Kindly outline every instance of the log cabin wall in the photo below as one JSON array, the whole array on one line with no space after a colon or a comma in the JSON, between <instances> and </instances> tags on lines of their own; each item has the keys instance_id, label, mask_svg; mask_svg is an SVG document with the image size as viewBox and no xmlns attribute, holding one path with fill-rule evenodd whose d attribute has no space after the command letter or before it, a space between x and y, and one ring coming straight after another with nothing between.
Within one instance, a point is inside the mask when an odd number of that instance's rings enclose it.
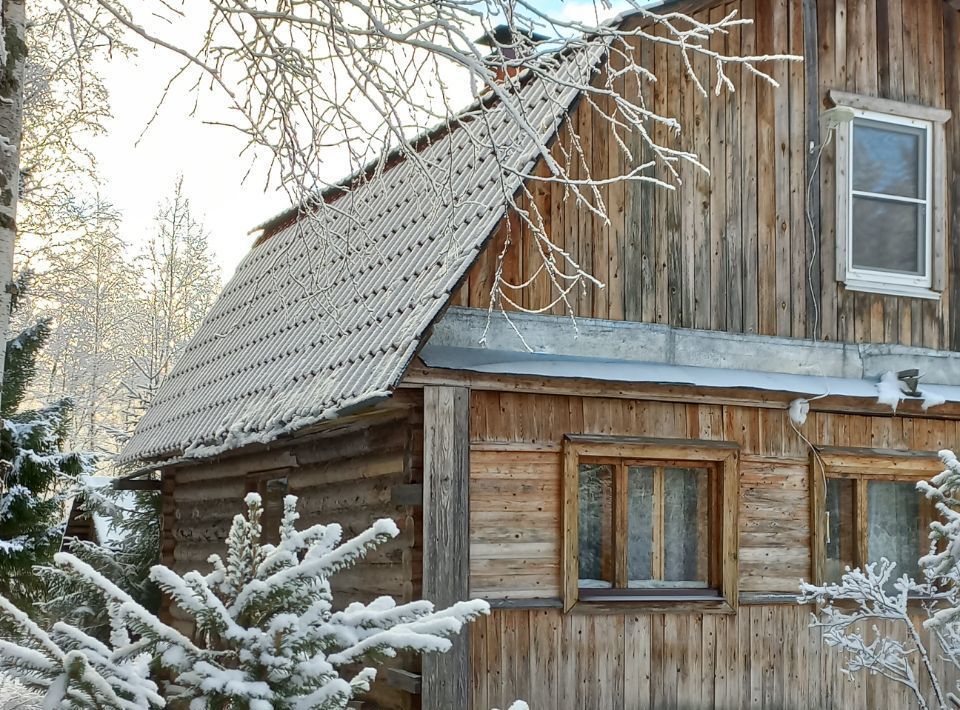
<instances>
[{"instance_id":1,"label":"log cabin wall","mask_svg":"<svg viewBox=\"0 0 960 710\"><path fill-rule=\"evenodd\" d=\"M686 166L681 169L682 186L672 193L643 182L600 187L612 223L608 226L564 198L561 186L532 182L531 189L552 238L607 287L571 293L575 313L584 317L663 323L673 326L854 342L881 342L960 350L959 280L952 276L940 301L893 297L845 290L835 277L835 156L832 144L824 152L817 191L811 196L814 222L820 226L816 251L806 226L805 202L810 140L820 141L815 112L832 89L950 109L955 117L947 123L947 151L949 264L960 260L960 79L957 59L960 33L957 10L941 0L741 0L737 2L692 3L697 19L717 21L732 10L757 21L712 42L712 48L732 54L805 54L804 14L810 27L809 63L778 63L765 66L781 86L777 89L734 68L730 75L737 92L702 98L682 71L678 54L647 43L636 49L636 56L659 77L657 85L643 87L644 99L660 114L678 117L684 131L676 146L697 153L711 175ZM503 268L506 280L516 284L533 277L540 262L535 245L514 218L503 222L454 300L459 305L487 308L497 257L510 237ZM593 178L628 171L619 149L589 103L581 102L572 112ZM511 294L524 308L539 309L555 298L543 273L527 289ZM637 136L624 136L639 165L650 158ZM693 67L705 85L712 86L709 63L699 59ZM650 127L657 142L672 140L664 127ZM817 96L808 96L808 81L817 87ZM639 91L633 82L620 90ZM568 140L561 129L560 145Z\"/></svg>"},{"instance_id":2,"label":"log cabin wall","mask_svg":"<svg viewBox=\"0 0 960 710\"><path fill-rule=\"evenodd\" d=\"M808 629L810 610L783 599L771 604L772 594L796 594L800 577L811 578L809 450L792 427L784 409L750 406L661 401L472 390L471 397L470 526L470 592L500 606L470 629L473 708L504 707L517 697L527 699L533 708L839 708L910 707L912 700L898 686L881 679L848 680L839 673L839 658L820 643L819 632ZM735 615L682 612L670 614L564 614L561 609L561 439L567 433L599 434L735 441L741 448L739 506L739 565L741 604ZM819 412L811 412L802 432L816 445L937 451L957 444L959 422L943 419Z\"/></svg>"},{"instance_id":3,"label":"log cabin wall","mask_svg":"<svg viewBox=\"0 0 960 710\"><path fill-rule=\"evenodd\" d=\"M360 420L333 430L275 445L268 451L242 453L187 467L169 469L164 472L164 532L163 563L180 573L195 569L208 571L207 557L213 553L223 554L232 517L244 510L243 501L251 475L270 470L287 477L289 493L298 496L299 526L336 521L342 526L345 540L366 529L376 518L391 517L400 529L399 537L367 555L363 562L334 576L330 582L339 607L353 601L368 602L381 595L391 595L401 604L421 597L422 508L409 504L409 493L397 488L422 481L422 408L419 392L404 392L395 399L410 405L373 417L370 422ZM382 672L369 698L382 708L414 708L415 696L387 685ZM163 611L185 633L191 632L190 619L175 607ZM419 672L419 658L405 655L387 664Z\"/></svg>"}]
</instances>

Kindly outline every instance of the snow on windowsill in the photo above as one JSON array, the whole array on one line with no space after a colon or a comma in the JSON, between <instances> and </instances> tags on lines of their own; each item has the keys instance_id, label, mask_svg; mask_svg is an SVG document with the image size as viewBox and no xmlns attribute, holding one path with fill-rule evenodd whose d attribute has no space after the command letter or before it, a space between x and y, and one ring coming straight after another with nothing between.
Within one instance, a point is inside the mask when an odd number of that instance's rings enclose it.
<instances>
[{"instance_id":1,"label":"snow on windowsill","mask_svg":"<svg viewBox=\"0 0 960 710\"><path fill-rule=\"evenodd\" d=\"M844 287L850 291L864 292L884 295L931 300L937 300L941 299L941 293L928 287L889 283L852 277L848 277L843 283Z\"/></svg>"}]
</instances>

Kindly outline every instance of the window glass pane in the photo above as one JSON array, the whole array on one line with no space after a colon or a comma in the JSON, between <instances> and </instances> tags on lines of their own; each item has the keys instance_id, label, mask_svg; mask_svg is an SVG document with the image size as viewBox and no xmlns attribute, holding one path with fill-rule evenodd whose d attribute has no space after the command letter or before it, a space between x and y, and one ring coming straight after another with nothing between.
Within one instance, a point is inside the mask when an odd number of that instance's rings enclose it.
<instances>
[{"instance_id":1,"label":"window glass pane","mask_svg":"<svg viewBox=\"0 0 960 710\"><path fill-rule=\"evenodd\" d=\"M926 194L926 130L919 128L857 118L853 127L853 190L925 199Z\"/></svg>"},{"instance_id":2,"label":"window glass pane","mask_svg":"<svg viewBox=\"0 0 960 710\"><path fill-rule=\"evenodd\" d=\"M288 482L286 477L280 477L261 481L259 486L263 505L263 510L261 518L262 534L262 541L273 544L279 543L279 529L283 515L283 502L288 490Z\"/></svg>"},{"instance_id":3,"label":"window glass pane","mask_svg":"<svg viewBox=\"0 0 960 710\"><path fill-rule=\"evenodd\" d=\"M915 578L918 572L917 561L920 553L925 551L921 544L927 535L921 517L921 498L913 482L867 481L867 546L868 560L872 562L884 557L898 564L893 575L897 577L905 573Z\"/></svg>"},{"instance_id":4,"label":"window glass pane","mask_svg":"<svg viewBox=\"0 0 960 710\"><path fill-rule=\"evenodd\" d=\"M856 518L855 507L855 481L850 479L828 478L826 489L827 533L824 575L826 581L839 581L846 567L856 568L856 543L854 532Z\"/></svg>"},{"instance_id":5,"label":"window glass pane","mask_svg":"<svg viewBox=\"0 0 960 710\"><path fill-rule=\"evenodd\" d=\"M854 195L852 209L852 262L854 267L919 275L923 275L926 269L926 257L924 249L925 233L925 211L923 206L912 203L903 203Z\"/></svg>"},{"instance_id":6,"label":"window glass pane","mask_svg":"<svg viewBox=\"0 0 960 710\"><path fill-rule=\"evenodd\" d=\"M579 469L579 575L581 587L611 587L613 580L612 534L613 516L613 476L612 467L604 465L580 464Z\"/></svg>"},{"instance_id":7,"label":"window glass pane","mask_svg":"<svg viewBox=\"0 0 960 710\"><path fill-rule=\"evenodd\" d=\"M653 501L655 468L651 467L628 467L628 490L627 494L628 516L628 585L634 587L646 586L655 576L652 567L654 511Z\"/></svg>"},{"instance_id":8,"label":"window glass pane","mask_svg":"<svg viewBox=\"0 0 960 710\"><path fill-rule=\"evenodd\" d=\"M708 472L704 468L665 468L664 473L664 503L663 507L664 525L664 580L672 582L672 586L708 586L708 556L710 533L709 527Z\"/></svg>"}]
</instances>

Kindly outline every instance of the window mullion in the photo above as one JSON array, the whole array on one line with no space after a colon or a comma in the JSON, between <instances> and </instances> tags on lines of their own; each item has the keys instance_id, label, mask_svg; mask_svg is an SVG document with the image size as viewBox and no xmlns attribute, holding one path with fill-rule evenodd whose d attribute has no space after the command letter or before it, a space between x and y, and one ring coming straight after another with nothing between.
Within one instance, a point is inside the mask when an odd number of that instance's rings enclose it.
<instances>
[{"instance_id":1,"label":"window mullion","mask_svg":"<svg viewBox=\"0 0 960 710\"><path fill-rule=\"evenodd\" d=\"M664 472L662 467L656 467L653 473L654 477L653 496L653 543L651 549L652 562L651 566L653 579L661 582L664 578L665 561L664 556L665 549L664 532L665 525L664 514L664 500L665 496L664 483Z\"/></svg>"},{"instance_id":2,"label":"window mullion","mask_svg":"<svg viewBox=\"0 0 960 710\"><path fill-rule=\"evenodd\" d=\"M916 198L887 193L880 193L855 189L851 189L851 194L856 197L864 197L882 201L886 201L926 206L928 202L927 197L920 198Z\"/></svg>"},{"instance_id":3,"label":"window mullion","mask_svg":"<svg viewBox=\"0 0 960 710\"><path fill-rule=\"evenodd\" d=\"M618 588L626 588L628 573L628 532L627 467L621 460L615 467L614 494L614 586Z\"/></svg>"},{"instance_id":4,"label":"window mullion","mask_svg":"<svg viewBox=\"0 0 960 710\"><path fill-rule=\"evenodd\" d=\"M867 481L862 475L856 479L855 496L855 511L856 519L855 523L856 541L856 566L863 568L867 564L868 548L867 509Z\"/></svg>"}]
</instances>

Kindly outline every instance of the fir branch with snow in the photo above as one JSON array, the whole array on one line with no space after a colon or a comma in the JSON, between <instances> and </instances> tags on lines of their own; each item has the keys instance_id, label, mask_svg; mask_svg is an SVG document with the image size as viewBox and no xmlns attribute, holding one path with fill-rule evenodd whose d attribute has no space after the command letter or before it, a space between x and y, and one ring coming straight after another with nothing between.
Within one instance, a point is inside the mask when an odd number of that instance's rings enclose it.
<instances>
[{"instance_id":1,"label":"fir branch with snow","mask_svg":"<svg viewBox=\"0 0 960 710\"><path fill-rule=\"evenodd\" d=\"M403 651L444 653L465 624L490 610L485 601L466 601L438 611L427 600L398 605L391 597L381 597L368 604L354 603L336 611L329 580L336 573L357 563L371 550L399 534L394 521L383 518L352 539L343 541L340 525L333 524L297 529L296 497L286 496L278 545L261 543L261 497L252 493L246 497L247 514L235 516L228 538L226 556L211 555L212 572L205 575L195 571L180 575L158 564L149 575L167 596L196 622L191 638L163 622L83 560L65 552L55 556L57 567L100 592L105 597L112 631L106 644L66 622L55 623L49 635L8 602L0 606L0 618L11 632L21 628L16 641L0 646L0 671L48 694L48 707L161 707L164 702L181 702L193 708L291 708L323 710L345 708L353 698L369 690L376 673L373 668L351 669Z\"/></svg>"},{"instance_id":2,"label":"fir branch with snow","mask_svg":"<svg viewBox=\"0 0 960 710\"><path fill-rule=\"evenodd\" d=\"M39 694L26 688L21 684L0 675L0 710L41 710L43 699Z\"/></svg>"}]
</instances>

